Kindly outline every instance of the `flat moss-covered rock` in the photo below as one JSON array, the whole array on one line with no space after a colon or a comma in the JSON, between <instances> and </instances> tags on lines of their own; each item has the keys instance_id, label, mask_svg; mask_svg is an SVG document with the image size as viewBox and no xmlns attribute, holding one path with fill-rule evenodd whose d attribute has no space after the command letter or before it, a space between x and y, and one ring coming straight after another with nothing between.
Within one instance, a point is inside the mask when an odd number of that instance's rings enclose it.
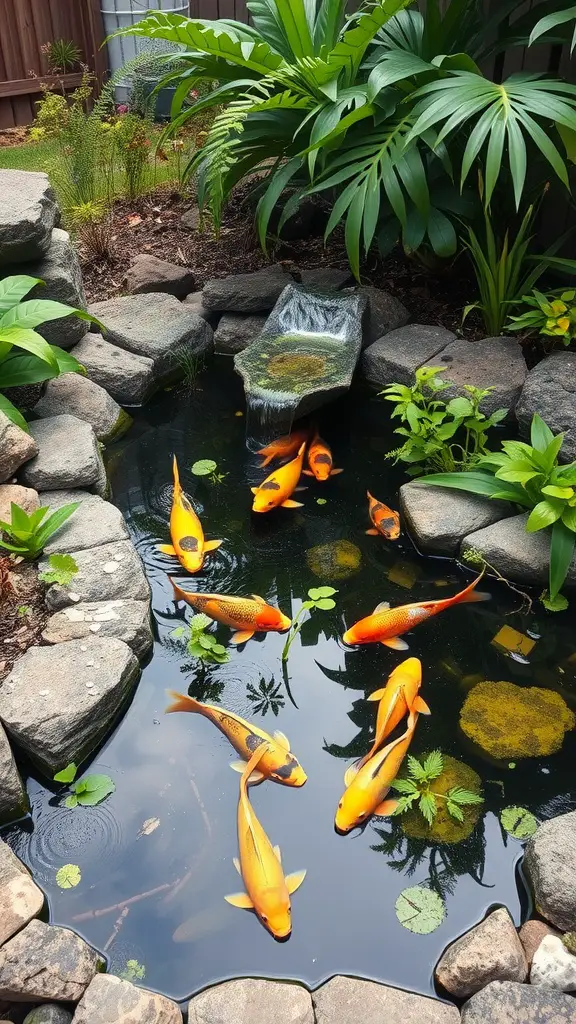
<instances>
[{"instance_id":1,"label":"flat moss-covered rock","mask_svg":"<svg viewBox=\"0 0 576 1024\"><path fill-rule=\"evenodd\" d=\"M312 547L306 553L307 564L314 575L324 580L331 581L345 580L359 570L361 566L361 551L356 545L347 540L341 539Z\"/></svg>"},{"instance_id":2,"label":"flat moss-covered rock","mask_svg":"<svg viewBox=\"0 0 576 1024\"><path fill-rule=\"evenodd\" d=\"M535 687L522 687L506 681L493 682L485 681L478 684L469 692L460 715L460 724L466 736L493 757L499 759L529 757L539 757L555 753L562 747L565 732L574 728L576 721L575 716L561 696L553 691Z\"/></svg>"},{"instance_id":3,"label":"flat moss-covered rock","mask_svg":"<svg viewBox=\"0 0 576 1024\"><path fill-rule=\"evenodd\" d=\"M431 843L442 844L451 844L461 842L470 836L483 810L483 804L465 805L460 808L465 820L460 822L448 814L445 800L437 799L437 813L432 824L428 824L418 809L412 809L400 816L401 827L408 838L424 839ZM479 795L481 791L481 780L479 775L467 764L448 755L443 755L444 769L441 775L431 783L431 789L434 794L444 796L453 788L459 786Z\"/></svg>"}]
</instances>

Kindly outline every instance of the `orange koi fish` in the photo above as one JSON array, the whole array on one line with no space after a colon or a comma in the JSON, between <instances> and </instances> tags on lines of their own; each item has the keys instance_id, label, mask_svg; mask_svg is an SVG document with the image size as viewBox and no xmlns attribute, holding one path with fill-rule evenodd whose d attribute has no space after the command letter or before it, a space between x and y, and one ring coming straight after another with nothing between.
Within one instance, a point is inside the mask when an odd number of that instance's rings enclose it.
<instances>
[{"instance_id":1,"label":"orange koi fish","mask_svg":"<svg viewBox=\"0 0 576 1024\"><path fill-rule=\"evenodd\" d=\"M301 474L306 444L302 442L297 457L268 476L260 486L251 488L254 498L252 508L253 512L266 513L277 507L293 508L302 507L302 503L292 500L291 496L297 488Z\"/></svg>"},{"instance_id":2,"label":"orange koi fish","mask_svg":"<svg viewBox=\"0 0 576 1024\"><path fill-rule=\"evenodd\" d=\"M299 429L290 434L280 438L272 442L256 452L264 458L259 468L264 468L275 458L285 461L297 454L302 443L308 441L309 431L305 429Z\"/></svg>"},{"instance_id":3,"label":"orange koi fish","mask_svg":"<svg viewBox=\"0 0 576 1024\"><path fill-rule=\"evenodd\" d=\"M418 717L418 711L411 711L406 732L400 737L389 744L373 757L359 771L354 764L348 770L345 776L346 789L338 805L335 817L335 828L338 833L345 834L354 828L365 823L371 815L385 816L393 812L398 802L394 799L385 800L390 788L390 784L397 776L413 737Z\"/></svg>"},{"instance_id":4,"label":"orange koi fish","mask_svg":"<svg viewBox=\"0 0 576 1024\"><path fill-rule=\"evenodd\" d=\"M256 750L260 750L261 758L257 771L253 772L250 781L254 783L267 778L284 785L298 788L306 783L307 777L297 759L290 751L290 742L282 732L276 731L272 736L234 713L217 706L200 702L191 697L170 690L166 691L173 701L166 709L165 713L185 712L199 714L211 721L226 737L243 760L230 763L235 771L244 772L246 765Z\"/></svg>"},{"instance_id":5,"label":"orange koi fish","mask_svg":"<svg viewBox=\"0 0 576 1024\"><path fill-rule=\"evenodd\" d=\"M280 849L272 846L249 801L247 789L251 774L265 756L265 751L259 747L251 757L241 778L237 818L239 860L235 857L233 862L244 883L246 891L226 896L225 900L235 907L254 910L260 921L276 940L285 940L290 936L292 928L290 895L298 889L305 877L307 871L301 870L285 876L282 868Z\"/></svg>"},{"instance_id":6,"label":"orange koi fish","mask_svg":"<svg viewBox=\"0 0 576 1024\"><path fill-rule=\"evenodd\" d=\"M216 549L222 544L222 540L205 541L204 535L201 523L188 498L181 487L176 456L173 456L173 464L174 486L172 507L170 518L170 530L172 545L158 544L156 549L165 554L177 557L182 566L189 572L193 573L199 571L202 567L206 554Z\"/></svg>"},{"instance_id":7,"label":"orange koi fish","mask_svg":"<svg viewBox=\"0 0 576 1024\"><path fill-rule=\"evenodd\" d=\"M245 597L187 592L180 588L175 581L171 580L176 600L183 600L196 610L223 624L237 629L232 638L232 643L239 644L246 642L257 632L281 632L290 628L292 621L278 609L268 605L259 595L253 595L249 598Z\"/></svg>"},{"instance_id":8,"label":"orange koi fish","mask_svg":"<svg viewBox=\"0 0 576 1024\"><path fill-rule=\"evenodd\" d=\"M308 450L307 457L309 468L302 471L305 475L314 477L320 481L325 481L331 476L343 473L342 469L333 468L333 463L331 450L327 444L316 434Z\"/></svg>"},{"instance_id":9,"label":"orange koi fish","mask_svg":"<svg viewBox=\"0 0 576 1024\"><path fill-rule=\"evenodd\" d=\"M369 501L369 515L370 519L373 524L372 528L366 530L366 534L373 536L381 535L390 540L396 540L400 534L400 523L399 514L375 498L367 490L367 494Z\"/></svg>"},{"instance_id":10,"label":"orange koi fish","mask_svg":"<svg viewBox=\"0 0 576 1024\"><path fill-rule=\"evenodd\" d=\"M409 645L399 636L422 622L456 604L478 602L490 600L491 594L474 591L482 577L483 573L462 591L452 597L445 599L426 601L391 608L388 602L382 602L375 608L373 613L353 625L343 636L343 641L350 645L356 645L378 642L396 650L407 650Z\"/></svg>"},{"instance_id":11,"label":"orange koi fish","mask_svg":"<svg viewBox=\"0 0 576 1024\"><path fill-rule=\"evenodd\" d=\"M358 771L379 750L387 736L396 728L404 716L414 711L427 715L431 713L429 707L419 694L422 681L422 666L419 658L409 657L392 671L385 687L377 690L368 697L368 701L379 701L375 737L371 749L356 765Z\"/></svg>"}]
</instances>

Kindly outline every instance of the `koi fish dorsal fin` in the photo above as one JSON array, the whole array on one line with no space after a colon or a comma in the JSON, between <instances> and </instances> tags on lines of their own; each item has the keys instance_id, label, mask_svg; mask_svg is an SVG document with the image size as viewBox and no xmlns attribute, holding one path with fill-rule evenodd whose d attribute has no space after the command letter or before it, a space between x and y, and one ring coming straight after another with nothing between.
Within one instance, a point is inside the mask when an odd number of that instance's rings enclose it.
<instances>
[{"instance_id":1,"label":"koi fish dorsal fin","mask_svg":"<svg viewBox=\"0 0 576 1024\"><path fill-rule=\"evenodd\" d=\"M237 872L241 875L241 867L239 859L237 857L233 857L232 860L234 866Z\"/></svg>"},{"instance_id":2,"label":"koi fish dorsal fin","mask_svg":"<svg viewBox=\"0 0 576 1024\"><path fill-rule=\"evenodd\" d=\"M417 696L413 702L412 709L422 714L426 715L430 715L431 711L429 707L422 697Z\"/></svg>"},{"instance_id":3,"label":"koi fish dorsal fin","mask_svg":"<svg viewBox=\"0 0 576 1024\"><path fill-rule=\"evenodd\" d=\"M358 773L359 769L359 765L360 761L358 760L349 766L345 773L344 778L344 782L347 788L354 779Z\"/></svg>"},{"instance_id":4,"label":"koi fish dorsal fin","mask_svg":"<svg viewBox=\"0 0 576 1024\"><path fill-rule=\"evenodd\" d=\"M279 730L275 730L273 734L273 738L282 746L288 751L290 750L290 742L284 733Z\"/></svg>"},{"instance_id":5,"label":"koi fish dorsal fin","mask_svg":"<svg viewBox=\"0 0 576 1024\"><path fill-rule=\"evenodd\" d=\"M373 702L381 700L385 692L385 688L380 688L369 695L366 699Z\"/></svg>"},{"instance_id":6,"label":"koi fish dorsal fin","mask_svg":"<svg viewBox=\"0 0 576 1024\"><path fill-rule=\"evenodd\" d=\"M259 489L258 487L251 487L250 489L251 491L254 495L257 494L257 493Z\"/></svg>"},{"instance_id":7,"label":"koi fish dorsal fin","mask_svg":"<svg viewBox=\"0 0 576 1024\"><path fill-rule=\"evenodd\" d=\"M285 880L289 894L294 893L301 885L306 875L306 869L297 871L285 876Z\"/></svg>"},{"instance_id":8,"label":"koi fish dorsal fin","mask_svg":"<svg viewBox=\"0 0 576 1024\"><path fill-rule=\"evenodd\" d=\"M250 596L252 599L257 601L262 604L266 604L266 602L260 595L256 594L251 594Z\"/></svg>"},{"instance_id":9,"label":"koi fish dorsal fin","mask_svg":"<svg viewBox=\"0 0 576 1024\"><path fill-rule=\"evenodd\" d=\"M408 643L399 637L392 637L379 641L384 645L392 649L400 651L404 651L409 649Z\"/></svg>"},{"instance_id":10,"label":"koi fish dorsal fin","mask_svg":"<svg viewBox=\"0 0 576 1024\"><path fill-rule=\"evenodd\" d=\"M373 615L383 611L390 610L390 602L386 601L382 601L374 608Z\"/></svg>"},{"instance_id":11,"label":"koi fish dorsal fin","mask_svg":"<svg viewBox=\"0 0 576 1024\"><path fill-rule=\"evenodd\" d=\"M241 909L254 909L254 904L246 892L239 892L237 893L231 894L224 897L225 901L234 906Z\"/></svg>"},{"instance_id":12,"label":"koi fish dorsal fin","mask_svg":"<svg viewBox=\"0 0 576 1024\"><path fill-rule=\"evenodd\" d=\"M282 860L280 847L281 846L277 845L273 848L280 865L282 861Z\"/></svg>"}]
</instances>

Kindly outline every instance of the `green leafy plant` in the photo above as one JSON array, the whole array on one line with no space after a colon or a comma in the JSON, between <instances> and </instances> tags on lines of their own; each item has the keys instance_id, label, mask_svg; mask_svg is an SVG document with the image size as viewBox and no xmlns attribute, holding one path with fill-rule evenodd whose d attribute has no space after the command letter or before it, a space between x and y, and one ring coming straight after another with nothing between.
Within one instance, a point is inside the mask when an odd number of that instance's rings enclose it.
<instances>
[{"instance_id":1,"label":"green leafy plant","mask_svg":"<svg viewBox=\"0 0 576 1024\"><path fill-rule=\"evenodd\" d=\"M523 295L521 301L523 305L529 307L527 311L517 316L510 316L509 321L505 326L506 331L523 331L527 333L538 331L539 334L562 340L564 346L569 346L576 337L576 289L559 290L544 294L534 288L531 295Z\"/></svg>"},{"instance_id":2,"label":"green leafy plant","mask_svg":"<svg viewBox=\"0 0 576 1024\"><path fill-rule=\"evenodd\" d=\"M444 900L437 892L424 886L412 886L403 890L399 895L395 904L396 917L402 926L416 934L425 935L435 931L442 923L446 915L446 908Z\"/></svg>"},{"instance_id":3,"label":"green leafy plant","mask_svg":"<svg viewBox=\"0 0 576 1024\"><path fill-rule=\"evenodd\" d=\"M68 889L76 887L81 882L81 872L79 866L74 864L67 864L60 867L56 873L56 882L59 887L63 889Z\"/></svg>"},{"instance_id":4,"label":"green leafy plant","mask_svg":"<svg viewBox=\"0 0 576 1024\"><path fill-rule=\"evenodd\" d=\"M288 661L290 649L296 637L300 632L304 623L304 617L306 613L315 610L327 611L336 608L336 603L333 598L337 590L329 586L321 586L323 587L311 588L308 592L308 598L303 602L299 611L293 620L292 625L288 633L286 641L281 656L284 663Z\"/></svg>"},{"instance_id":5,"label":"green leafy plant","mask_svg":"<svg viewBox=\"0 0 576 1024\"><path fill-rule=\"evenodd\" d=\"M206 615L202 613L194 614L187 626L179 626L171 632L171 636L180 639L186 639L186 648L188 653L204 662L222 664L227 663L230 659L230 655L226 648L217 641L216 637L207 631L212 624L212 620Z\"/></svg>"},{"instance_id":6,"label":"green leafy plant","mask_svg":"<svg viewBox=\"0 0 576 1024\"><path fill-rule=\"evenodd\" d=\"M564 610L566 600L560 593L573 557L576 544L576 461L563 465L558 462L564 438L563 432L555 436L539 415L534 414L531 426L531 444L520 441L504 441L501 446L502 450L481 456L475 471L459 473L440 473L427 477L424 482L429 485L455 488L497 499L510 501L530 511L526 526L528 533L550 528L549 590L545 597L549 610Z\"/></svg>"},{"instance_id":7,"label":"green leafy plant","mask_svg":"<svg viewBox=\"0 0 576 1024\"><path fill-rule=\"evenodd\" d=\"M10 523L0 520L0 529L10 540L0 539L0 547L11 552L22 556L27 559L35 559L40 555L49 539L70 517L78 507L80 503L69 503L56 510L46 518L50 507L43 507L30 514L15 503L11 503L11 519Z\"/></svg>"},{"instance_id":8,"label":"green leafy plant","mask_svg":"<svg viewBox=\"0 0 576 1024\"><path fill-rule=\"evenodd\" d=\"M78 566L73 556L66 554L59 554L55 553L50 555L48 559L49 565L49 569L39 573L39 579L46 584L57 584L63 587L69 586L78 571Z\"/></svg>"},{"instance_id":9,"label":"green leafy plant","mask_svg":"<svg viewBox=\"0 0 576 1024\"><path fill-rule=\"evenodd\" d=\"M94 806L100 803L115 791L116 787L114 781L106 774L90 774L76 782L77 766L72 762L67 767L53 776L54 781L67 784L70 794L64 801L64 805L71 809L79 806Z\"/></svg>"},{"instance_id":10,"label":"green leafy plant","mask_svg":"<svg viewBox=\"0 0 576 1024\"><path fill-rule=\"evenodd\" d=\"M42 51L46 54L49 72L52 73L68 73L74 68L78 66L82 58L81 52L79 48L73 40L61 39L57 39L51 41L42 47Z\"/></svg>"},{"instance_id":11,"label":"green leafy plant","mask_svg":"<svg viewBox=\"0 0 576 1024\"><path fill-rule=\"evenodd\" d=\"M191 472L196 476L203 477L207 477L212 484L217 485L222 483L228 474L226 473L218 473L218 467L216 462L211 459L202 459L195 462L191 468Z\"/></svg>"},{"instance_id":12,"label":"green leafy plant","mask_svg":"<svg viewBox=\"0 0 576 1024\"><path fill-rule=\"evenodd\" d=\"M500 821L503 828L509 835L521 840L530 838L536 831L538 827L538 822L535 816L525 808L517 806L510 806L503 809L500 814Z\"/></svg>"},{"instance_id":13,"label":"green leafy plant","mask_svg":"<svg viewBox=\"0 0 576 1024\"><path fill-rule=\"evenodd\" d=\"M479 408L492 389L479 389L467 384L464 388L466 395L445 402L440 396L452 384L439 376L446 371L446 367L424 367L416 370L414 385L391 384L381 392L385 399L396 403L390 416L401 419L403 425L395 429L395 433L405 438L402 446L388 453L386 457L406 463L408 476L419 476L427 472L439 471L454 472L471 468L487 450L488 431L506 417L506 409L498 410L488 417Z\"/></svg>"},{"instance_id":14,"label":"green leafy plant","mask_svg":"<svg viewBox=\"0 0 576 1024\"><path fill-rule=\"evenodd\" d=\"M127 199L134 201L141 194L144 180L145 172L150 157L150 139L152 124L150 120L129 111L119 116L114 125L114 139L125 173Z\"/></svg>"},{"instance_id":15,"label":"green leafy plant","mask_svg":"<svg viewBox=\"0 0 576 1024\"><path fill-rule=\"evenodd\" d=\"M45 323L73 315L92 323L99 323L95 318L86 312L52 300L32 299L22 301L34 287L45 284L39 279L24 275L15 275L0 281L0 389L42 382L66 372L86 372L73 355L47 343L35 329ZM26 421L11 402L0 393L0 410L23 429L28 430Z\"/></svg>"},{"instance_id":16,"label":"green leafy plant","mask_svg":"<svg viewBox=\"0 0 576 1024\"><path fill-rule=\"evenodd\" d=\"M126 961L126 966L118 975L119 978L132 982L142 980L146 977L146 969L144 964L140 964L137 959L131 959Z\"/></svg>"},{"instance_id":17,"label":"green leafy plant","mask_svg":"<svg viewBox=\"0 0 576 1024\"><path fill-rule=\"evenodd\" d=\"M390 787L400 794L394 814L399 815L409 810L416 804L428 824L432 824L437 813L439 799L445 801L447 812L457 820L463 823L464 819L461 806L483 803L483 798L477 794L458 786L451 789L445 795L432 792L431 783L442 775L444 765L441 751L435 749L422 763L411 755L407 757L407 778L395 778Z\"/></svg>"},{"instance_id":18,"label":"green leafy plant","mask_svg":"<svg viewBox=\"0 0 576 1024\"><path fill-rule=\"evenodd\" d=\"M280 711L284 706L285 702L285 698L282 692L282 684L275 684L273 677L268 683L264 678L261 678L257 687L250 682L247 687L247 698L253 703L255 712L264 715L271 710L276 717Z\"/></svg>"},{"instance_id":19,"label":"green leafy plant","mask_svg":"<svg viewBox=\"0 0 576 1024\"><path fill-rule=\"evenodd\" d=\"M532 45L544 35L557 29L561 26L568 25L569 22L576 21L576 5L572 5L564 9L549 13L540 19L534 27L529 38L529 45ZM571 37L570 48L571 55L576 44L576 26Z\"/></svg>"},{"instance_id":20,"label":"green leafy plant","mask_svg":"<svg viewBox=\"0 0 576 1024\"><path fill-rule=\"evenodd\" d=\"M168 71L160 86L175 86L171 123L164 134L169 138L205 110L221 107L202 146L187 165L187 174L197 173L200 205L208 204L217 231L226 198L238 182L258 173L258 232L264 246L271 214L283 193L286 198L279 228L296 212L304 194L325 193L331 210L326 235L343 223L349 262L358 277L361 257L376 242L385 253L400 240L406 250L446 258L458 251L458 218L475 221L483 208L479 195L466 195L466 183L481 171L485 182L484 204L499 190L518 209L525 193L527 165L538 182L551 173L569 186L561 132L576 130L576 88L556 77L517 72L502 82L486 78L480 67L487 54L525 41L546 5L536 2L527 17L508 22L518 3L504 0L488 18L480 0L427 0L422 11L406 10L410 0L372 0L347 18L345 0L248 0L252 25L227 20L207 21L156 11L120 32L173 43L174 51L166 56ZM198 85L216 80L219 87L193 100Z\"/></svg>"},{"instance_id":21,"label":"green leafy plant","mask_svg":"<svg viewBox=\"0 0 576 1024\"><path fill-rule=\"evenodd\" d=\"M27 617L31 615L33 610L31 606L27 605L20 605L17 609L17 613L18 617L22 618Z\"/></svg>"}]
</instances>

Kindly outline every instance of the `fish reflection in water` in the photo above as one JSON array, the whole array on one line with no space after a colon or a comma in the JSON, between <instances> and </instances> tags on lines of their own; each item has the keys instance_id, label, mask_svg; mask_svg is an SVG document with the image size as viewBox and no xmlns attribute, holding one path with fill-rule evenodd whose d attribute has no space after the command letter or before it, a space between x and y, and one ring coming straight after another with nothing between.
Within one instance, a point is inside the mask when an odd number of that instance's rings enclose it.
<instances>
[{"instance_id":1,"label":"fish reflection in water","mask_svg":"<svg viewBox=\"0 0 576 1024\"><path fill-rule=\"evenodd\" d=\"M191 943L198 942L224 931L229 925L229 912L226 906L219 901L193 914L178 926L174 932L172 938L175 943Z\"/></svg>"}]
</instances>

